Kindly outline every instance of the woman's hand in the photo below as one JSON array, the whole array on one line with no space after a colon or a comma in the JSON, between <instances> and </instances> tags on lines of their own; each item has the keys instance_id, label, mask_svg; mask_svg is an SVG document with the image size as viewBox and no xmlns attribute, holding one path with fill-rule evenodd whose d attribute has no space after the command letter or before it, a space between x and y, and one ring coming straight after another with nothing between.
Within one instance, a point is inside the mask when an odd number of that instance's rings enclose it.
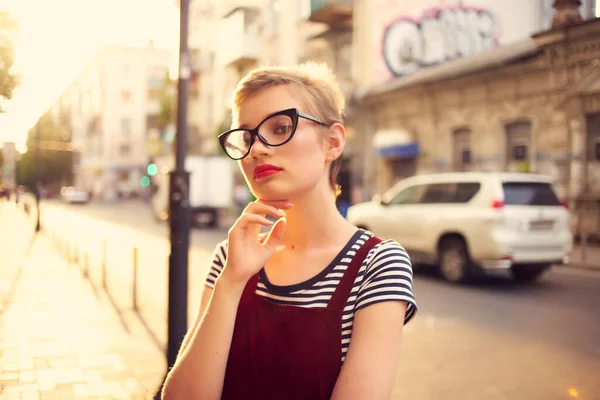
<instances>
[{"instance_id":1,"label":"woman's hand","mask_svg":"<svg viewBox=\"0 0 600 400\"><path fill-rule=\"evenodd\" d=\"M228 236L228 251L226 264L220 276L224 280L237 284L244 284L265 265L268 260L273 254L280 241L285 228L286 220L282 211L291 208L292 204L287 201L272 201L258 200L249 204L229 231ZM271 226L272 222L266 218L267 214L278 219L268 235L260 235L261 226Z\"/></svg>"}]
</instances>

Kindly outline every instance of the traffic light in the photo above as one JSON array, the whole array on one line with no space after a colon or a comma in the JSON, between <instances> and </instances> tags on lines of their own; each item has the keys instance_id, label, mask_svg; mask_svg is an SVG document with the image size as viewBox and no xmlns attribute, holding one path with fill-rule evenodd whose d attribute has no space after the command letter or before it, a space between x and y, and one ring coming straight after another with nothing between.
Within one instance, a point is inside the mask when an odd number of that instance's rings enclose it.
<instances>
[{"instance_id":1,"label":"traffic light","mask_svg":"<svg viewBox=\"0 0 600 400\"><path fill-rule=\"evenodd\" d=\"M140 180L140 184L142 187L146 187L150 185L150 178L147 176L143 176Z\"/></svg>"},{"instance_id":2,"label":"traffic light","mask_svg":"<svg viewBox=\"0 0 600 400\"><path fill-rule=\"evenodd\" d=\"M152 177L156 175L158 171L158 168L156 164L154 163L150 163L147 167L147 172L150 177Z\"/></svg>"}]
</instances>

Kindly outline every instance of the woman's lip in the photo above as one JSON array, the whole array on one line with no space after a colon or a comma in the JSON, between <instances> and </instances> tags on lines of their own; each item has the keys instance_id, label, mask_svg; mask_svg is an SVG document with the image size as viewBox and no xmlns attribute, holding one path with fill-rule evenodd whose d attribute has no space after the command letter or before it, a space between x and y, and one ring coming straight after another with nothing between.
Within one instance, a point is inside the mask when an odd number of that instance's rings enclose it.
<instances>
[{"instance_id":1,"label":"woman's lip","mask_svg":"<svg viewBox=\"0 0 600 400\"><path fill-rule=\"evenodd\" d=\"M254 178L257 179L265 178L265 177L273 175L281 171L281 169L263 169L263 170L255 172L254 174Z\"/></svg>"},{"instance_id":2,"label":"woman's lip","mask_svg":"<svg viewBox=\"0 0 600 400\"><path fill-rule=\"evenodd\" d=\"M257 166L254 170L254 176L255 178L265 176L267 176L277 172L281 171L282 169L274 165L268 164L264 164Z\"/></svg>"}]
</instances>

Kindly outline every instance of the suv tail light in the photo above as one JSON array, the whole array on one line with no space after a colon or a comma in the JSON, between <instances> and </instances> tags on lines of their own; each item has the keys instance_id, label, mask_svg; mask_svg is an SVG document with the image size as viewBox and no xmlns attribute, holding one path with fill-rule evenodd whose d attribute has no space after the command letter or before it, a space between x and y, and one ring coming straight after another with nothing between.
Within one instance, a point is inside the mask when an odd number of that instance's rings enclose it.
<instances>
[{"instance_id":1,"label":"suv tail light","mask_svg":"<svg viewBox=\"0 0 600 400\"><path fill-rule=\"evenodd\" d=\"M491 204L491 207L494 209L500 209L504 207L504 201L500 200L493 200Z\"/></svg>"},{"instance_id":2,"label":"suv tail light","mask_svg":"<svg viewBox=\"0 0 600 400\"><path fill-rule=\"evenodd\" d=\"M569 210L568 202L565 200L561 200L561 203L564 208L568 210Z\"/></svg>"}]
</instances>

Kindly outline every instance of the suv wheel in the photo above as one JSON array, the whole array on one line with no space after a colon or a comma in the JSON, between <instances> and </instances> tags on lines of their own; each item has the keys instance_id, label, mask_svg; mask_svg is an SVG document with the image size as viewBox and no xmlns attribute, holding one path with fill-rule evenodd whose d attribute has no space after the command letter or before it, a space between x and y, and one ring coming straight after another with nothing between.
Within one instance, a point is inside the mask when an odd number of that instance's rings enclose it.
<instances>
[{"instance_id":1,"label":"suv wheel","mask_svg":"<svg viewBox=\"0 0 600 400\"><path fill-rule=\"evenodd\" d=\"M550 265L542 264L544 265L530 265L512 266L511 269L512 275L514 279L519 282L533 282L546 271L550 268Z\"/></svg>"},{"instance_id":2,"label":"suv wheel","mask_svg":"<svg viewBox=\"0 0 600 400\"><path fill-rule=\"evenodd\" d=\"M455 283L462 283L468 281L470 277L470 261L465 242L461 239L457 238L448 238L443 240L440 245L439 264L439 271L441 276L446 280Z\"/></svg>"}]
</instances>

